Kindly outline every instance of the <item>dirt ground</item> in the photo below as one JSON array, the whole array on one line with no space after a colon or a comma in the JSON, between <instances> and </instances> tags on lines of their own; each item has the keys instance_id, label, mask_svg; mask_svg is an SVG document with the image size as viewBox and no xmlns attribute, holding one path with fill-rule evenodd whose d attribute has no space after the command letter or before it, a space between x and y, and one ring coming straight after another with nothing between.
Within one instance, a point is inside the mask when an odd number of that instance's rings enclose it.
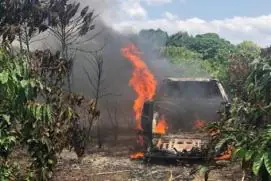
<instances>
[{"instance_id":1,"label":"dirt ground","mask_svg":"<svg viewBox=\"0 0 271 181\"><path fill-rule=\"evenodd\" d=\"M135 137L129 137L125 136L119 138L121 141L115 143L111 140L105 140L107 144L104 145L100 150L94 143L84 158L79 162L76 155L73 151L64 150L59 157L57 166L54 173L53 181L204 181L202 174L200 172L190 175L194 170L205 163L200 163L194 164L188 163L175 165L165 164L147 164L139 160L130 160L129 156L133 147L132 145L135 141ZM224 163L219 166L212 166L213 169L209 171L209 177L208 181L238 181L242 179L240 166L234 164ZM20 164L25 166L29 163L27 160L28 156L24 151L19 150L14 157L15 160L19 160Z\"/></svg>"},{"instance_id":2,"label":"dirt ground","mask_svg":"<svg viewBox=\"0 0 271 181\"><path fill-rule=\"evenodd\" d=\"M65 150L62 154L55 172L54 181L161 181L205 181L199 172L193 175L189 174L200 165L193 165L185 164L179 165L157 164L146 164L141 161L134 161L129 159L129 148L126 146L116 146L108 145L101 149L93 149L90 153L86 155L80 163L77 160L76 153ZM231 181L240 180L241 176L240 166L236 165L229 165L224 163L222 168L215 167L214 169L209 172L209 177L208 181Z\"/></svg>"}]
</instances>

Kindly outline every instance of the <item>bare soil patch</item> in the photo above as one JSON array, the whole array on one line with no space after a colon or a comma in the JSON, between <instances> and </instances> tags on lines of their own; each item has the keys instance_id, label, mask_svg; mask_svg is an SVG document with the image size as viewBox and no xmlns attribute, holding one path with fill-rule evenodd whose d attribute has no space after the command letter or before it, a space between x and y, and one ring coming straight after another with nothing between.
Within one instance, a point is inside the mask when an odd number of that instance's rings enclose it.
<instances>
[{"instance_id":1,"label":"bare soil patch","mask_svg":"<svg viewBox=\"0 0 271 181\"><path fill-rule=\"evenodd\" d=\"M101 149L93 149L78 163L75 153L65 150L62 154L55 172L54 181L153 181L165 181L191 181L204 181L204 177L199 172L193 175L189 174L200 164L188 164L188 163L179 165L161 164L147 164L142 161L134 161L129 159L129 147L121 145L106 145ZM208 181L231 181L240 180L241 176L241 171L239 165L232 165L224 164L224 166L215 168L210 171Z\"/></svg>"}]
</instances>

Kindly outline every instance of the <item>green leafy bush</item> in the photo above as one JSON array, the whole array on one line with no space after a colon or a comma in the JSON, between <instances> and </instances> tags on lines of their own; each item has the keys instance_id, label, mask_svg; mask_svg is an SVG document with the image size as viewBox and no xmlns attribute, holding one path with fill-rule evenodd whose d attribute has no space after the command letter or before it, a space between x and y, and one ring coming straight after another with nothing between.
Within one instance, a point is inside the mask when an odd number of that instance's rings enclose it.
<instances>
[{"instance_id":1,"label":"green leafy bush","mask_svg":"<svg viewBox=\"0 0 271 181\"><path fill-rule=\"evenodd\" d=\"M52 177L53 172L53 168L57 162L56 154L61 152L64 147L61 138L65 137L70 124L69 120L71 119L73 112L69 111L68 107L64 108L61 112L54 112L50 104L40 103L36 100L39 92L44 91L50 92L50 89L42 85L38 78L32 73L26 57L22 56L13 57L2 51L0 51L0 61L1 65L0 72L0 95L1 99L0 106L0 159L1 167L0 165L1 180L12 180L17 174L15 170L10 156L13 151L15 151L15 146L18 146L22 148L26 147L31 158L32 163L30 169L33 175L30 179L33 180L47 180ZM56 120L55 115L56 113L61 115L58 115Z\"/></svg>"},{"instance_id":2,"label":"green leafy bush","mask_svg":"<svg viewBox=\"0 0 271 181\"><path fill-rule=\"evenodd\" d=\"M271 74L271 69L270 62L264 60L256 61L251 64L249 75L243 84L245 89L242 94L235 98L232 106L230 118L225 121L222 121L217 128L222 132L218 139L217 148L221 148L223 145L231 143L234 144L235 150L233 155L236 159L240 160L244 169L252 172L255 176L259 176L262 180L266 180L270 179L271 171L271 126L270 122L271 114L271 96L270 92Z\"/></svg>"}]
</instances>

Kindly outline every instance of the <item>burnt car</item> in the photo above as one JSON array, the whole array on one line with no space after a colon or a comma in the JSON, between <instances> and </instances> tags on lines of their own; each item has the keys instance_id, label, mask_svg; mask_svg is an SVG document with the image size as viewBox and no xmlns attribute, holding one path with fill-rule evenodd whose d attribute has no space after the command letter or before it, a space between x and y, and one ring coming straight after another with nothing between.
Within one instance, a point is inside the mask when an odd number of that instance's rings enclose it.
<instances>
[{"instance_id":1,"label":"burnt car","mask_svg":"<svg viewBox=\"0 0 271 181\"><path fill-rule=\"evenodd\" d=\"M145 159L146 158L150 159L155 157L181 159L198 159L206 157L204 150L207 150L207 145L209 141L209 136L203 132L201 132L199 128L211 122L218 121L221 119L221 113L229 109L230 105L229 99L221 83L215 79L193 78L171 78L171 77L164 80L160 86L153 100L145 102L142 112L141 125L144 131L142 133L146 147Z\"/></svg>"}]
</instances>

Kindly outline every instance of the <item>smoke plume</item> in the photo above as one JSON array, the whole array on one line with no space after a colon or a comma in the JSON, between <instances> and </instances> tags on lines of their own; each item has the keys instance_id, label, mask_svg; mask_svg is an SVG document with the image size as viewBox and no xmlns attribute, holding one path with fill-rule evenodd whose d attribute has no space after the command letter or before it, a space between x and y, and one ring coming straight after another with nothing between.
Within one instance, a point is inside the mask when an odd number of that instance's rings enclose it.
<instances>
[{"instance_id":1,"label":"smoke plume","mask_svg":"<svg viewBox=\"0 0 271 181\"><path fill-rule=\"evenodd\" d=\"M82 8L88 5L92 9L96 15L100 15L95 20L95 29L83 38L87 39L93 35L98 34L95 38L80 45L78 48L85 51L78 51L76 54L72 75L72 87L73 91L80 93L88 97L93 98L95 95L94 85L97 78L97 64L95 64L95 60L91 54L86 52L91 51L91 52L100 50L103 60L102 75L101 90L100 94L103 95L99 103L100 109L104 109L109 106L117 106L114 104L118 101L118 105L122 112L127 112L132 118L132 110L133 102L135 98L135 94L129 85L129 81L133 69L131 63L123 58L120 51L122 47L126 46L130 42L135 43L142 52L142 58L156 77L158 84L167 77L181 77L182 73L181 69L170 64L168 60L158 55L157 52L153 51L152 42L147 42L141 39L135 34L121 34L111 28L112 22L116 21L119 19L117 14L118 0L80 0ZM59 45L58 46L53 38L47 39L46 42L41 44L40 46L48 45L49 48L53 49L57 49Z\"/></svg>"}]
</instances>

